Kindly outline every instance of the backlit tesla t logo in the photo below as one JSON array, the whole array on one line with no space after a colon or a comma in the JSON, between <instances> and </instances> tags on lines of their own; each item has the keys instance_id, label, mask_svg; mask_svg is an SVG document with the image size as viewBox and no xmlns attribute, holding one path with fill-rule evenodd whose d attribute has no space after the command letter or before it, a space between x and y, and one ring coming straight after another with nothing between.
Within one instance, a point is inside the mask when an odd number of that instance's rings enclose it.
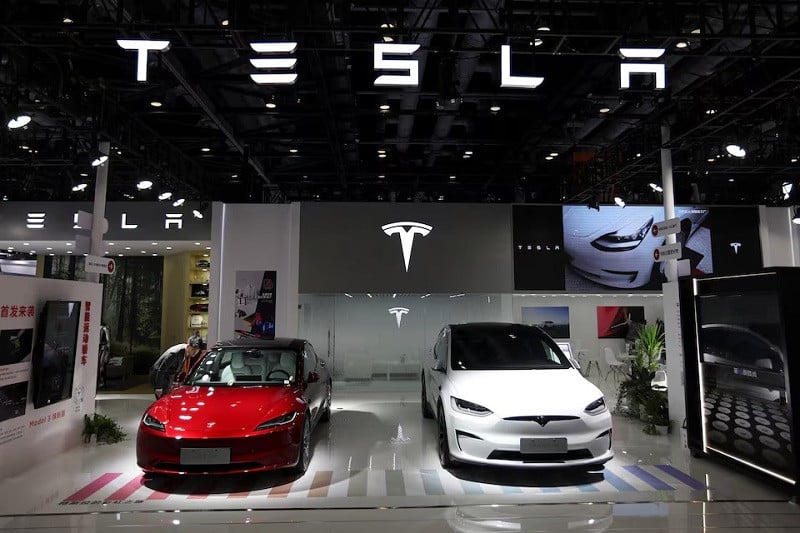
<instances>
[{"instance_id":1,"label":"backlit tesla t logo","mask_svg":"<svg viewBox=\"0 0 800 533\"><path fill-rule=\"evenodd\" d=\"M736 255L738 255L739 248L740 248L742 244L739 242L733 242L729 243L730 246Z\"/></svg>"},{"instance_id":2,"label":"backlit tesla t logo","mask_svg":"<svg viewBox=\"0 0 800 533\"><path fill-rule=\"evenodd\" d=\"M394 222L382 226L382 229L388 237L399 233L406 272L408 272L410 263L414 238L417 235L426 236L432 231L432 226L417 222Z\"/></svg>"},{"instance_id":3,"label":"backlit tesla t logo","mask_svg":"<svg viewBox=\"0 0 800 533\"><path fill-rule=\"evenodd\" d=\"M388 309L388 313L395 315L396 320L398 328L400 328L403 315L408 314L410 309L403 307L395 307Z\"/></svg>"}]
</instances>

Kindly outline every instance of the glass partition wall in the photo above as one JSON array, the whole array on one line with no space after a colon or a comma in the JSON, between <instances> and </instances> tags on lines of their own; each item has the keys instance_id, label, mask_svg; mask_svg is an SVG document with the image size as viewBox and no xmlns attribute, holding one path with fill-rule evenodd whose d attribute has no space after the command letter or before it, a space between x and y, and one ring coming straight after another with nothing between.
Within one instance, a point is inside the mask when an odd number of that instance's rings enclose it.
<instances>
[{"instance_id":1,"label":"glass partition wall","mask_svg":"<svg viewBox=\"0 0 800 533\"><path fill-rule=\"evenodd\" d=\"M503 313L503 300L509 302L508 294L504 299L494 294L451 295L447 294L388 294L347 294L324 295L310 294L300 295L299 335L312 343L318 353L326 355L332 366L334 378L339 384L352 385L367 384L379 388L405 389L418 388L421 365L427 358L439 331L445 324L478 321L510 321L510 308Z\"/></svg>"}]
</instances>

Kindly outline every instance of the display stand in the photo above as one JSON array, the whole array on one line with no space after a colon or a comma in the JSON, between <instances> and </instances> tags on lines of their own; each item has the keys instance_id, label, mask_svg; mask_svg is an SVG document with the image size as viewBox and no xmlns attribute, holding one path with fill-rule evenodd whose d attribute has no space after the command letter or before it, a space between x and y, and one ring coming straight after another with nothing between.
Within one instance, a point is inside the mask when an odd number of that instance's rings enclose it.
<instances>
[{"instance_id":1,"label":"display stand","mask_svg":"<svg viewBox=\"0 0 800 533\"><path fill-rule=\"evenodd\" d=\"M210 265L210 261L207 253L191 253L190 258L188 277L190 282L186 308L186 337L190 336L195 330L199 330L202 338L206 339L208 335L208 316Z\"/></svg>"},{"instance_id":2,"label":"display stand","mask_svg":"<svg viewBox=\"0 0 800 533\"><path fill-rule=\"evenodd\" d=\"M793 392L800 391L800 330L796 326L800 317L800 268L775 268L749 274L730 276L709 276L681 279L680 286L681 323L685 363L687 439L689 447L694 453L720 457L747 467L753 471L793 486L797 496L800 455L793 453L798 444L797 432L800 427L800 401Z\"/></svg>"}]
</instances>

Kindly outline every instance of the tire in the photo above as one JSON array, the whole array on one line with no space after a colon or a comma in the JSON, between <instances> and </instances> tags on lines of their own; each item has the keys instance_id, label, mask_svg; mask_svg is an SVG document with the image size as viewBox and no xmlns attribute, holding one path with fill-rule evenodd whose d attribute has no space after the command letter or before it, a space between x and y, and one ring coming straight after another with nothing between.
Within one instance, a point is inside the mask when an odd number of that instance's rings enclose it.
<instances>
[{"instance_id":1,"label":"tire","mask_svg":"<svg viewBox=\"0 0 800 533\"><path fill-rule=\"evenodd\" d=\"M310 423L310 417L308 413L306 413L300 445L300 449L298 453L298 459L296 464L292 469L293 473L300 475L304 474L307 470L310 462L311 455L310 442L311 438Z\"/></svg>"},{"instance_id":2,"label":"tire","mask_svg":"<svg viewBox=\"0 0 800 533\"><path fill-rule=\"evenodd\" d=\"M423 418L430 419L434 417L433 413L427 401L426 388L424 377L424 374L421 381L421 409Z\"/></svg>"},{"instance_id":3,"label":"tire","mask_svg":"<svg viewBox=\"0 0 800 533\"><path fill-rule=\"evenodd\" d=\"M445 418L442 407L439 405L437 419L437 451L442 468L447 469L451 469L457 466L450 453L448 436Z\"/></svg>"},{"instance_id":4,"label":"tire","mask_svg":"<svg viewBox=\"0 0 800 533\"><path fill-rule=\"evenodd\" d=\"M320 417L319 422L329 422L331 414L332 389L332 383L329 381L326 400L324 409Z\"/></svg>"}]
</instances>

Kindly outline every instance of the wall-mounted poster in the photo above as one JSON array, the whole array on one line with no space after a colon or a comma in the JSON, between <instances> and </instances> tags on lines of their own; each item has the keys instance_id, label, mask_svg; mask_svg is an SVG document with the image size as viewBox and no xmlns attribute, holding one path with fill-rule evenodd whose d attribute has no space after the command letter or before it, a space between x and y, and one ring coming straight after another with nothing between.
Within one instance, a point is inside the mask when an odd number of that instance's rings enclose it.
<instances>
[{"instance_id":1,"label":"wall-mounted poster","mask_svg":"<svg viewBox=\"0 0 800 533\"><path fill-rule=\"evenodd\" d=\"M597 316L598 338L620 338L624 339L628 334L630 326L634 324L645 324L644 307L638 306L597 306Z\"/></svg>"},{"instance_id":2,"label":"wall-mounted poster","mask_svg":"<svg viewBox=\"0 0 800 533\"><path fill-rule=\"evenodd\" d=\"M271 339L275 339L276 295L276 271L237 271L235 289L236 312L235 321L235 336L245 336Z\"/></svg>"},{"instance_id":3,"label":"wall-mounted poster","mask_svg":"<svg viewBox=\"0 0 800 533\"><path fill-rule=\"evenodd\" d=\"M33 328L25 329L12 329L0 330L0 366L10 365L23 362L30 361L33 342Z\"/></svg>"},{"instance_id":4,"label":"wall-mounted poster","mask_svg":"<svg viewBox=\"0 0 800 533\"><path fill-rule=\"evenodd\" d=\"M565 306L541 306L537 307L522 307L522 322L528 324L540 327L544 331L553 338L565 339L570 337L569 311L569 307Z\"/></svg>"}]
</instances>

